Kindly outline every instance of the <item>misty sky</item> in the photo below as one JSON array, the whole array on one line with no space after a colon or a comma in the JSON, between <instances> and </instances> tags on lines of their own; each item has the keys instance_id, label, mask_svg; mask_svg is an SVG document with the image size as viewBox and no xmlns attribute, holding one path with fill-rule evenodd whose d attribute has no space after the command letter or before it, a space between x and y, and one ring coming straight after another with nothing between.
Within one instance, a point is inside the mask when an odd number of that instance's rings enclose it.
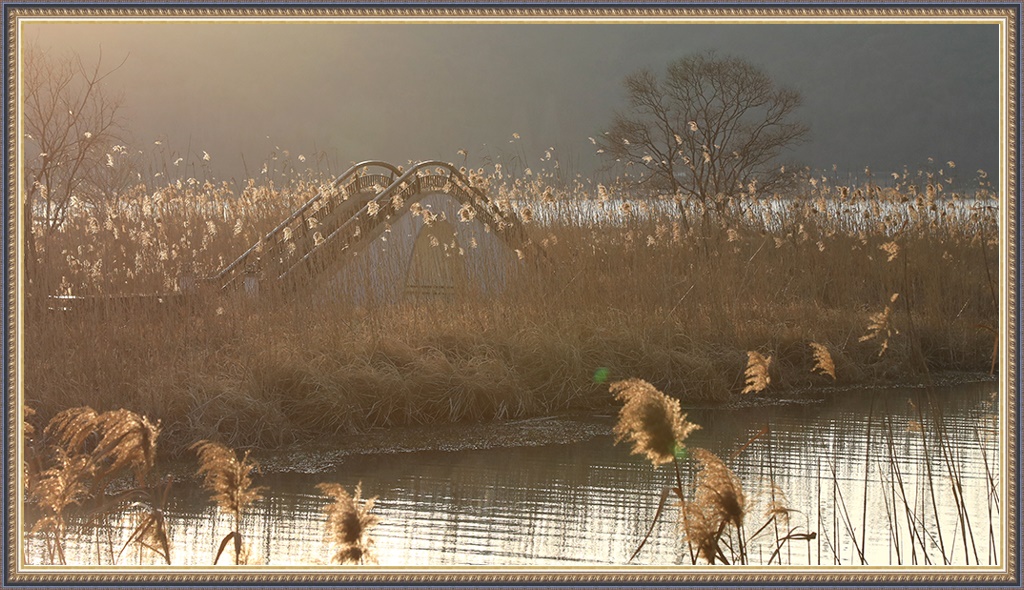
<instances>
[{"instance_id":1,"label":"misty sky","mask_svg":"<svg viewBox=\"0 0 1024 590\"><path fill-rule=\"evenodd\" d=\"M786 156L812 168L859 172L867 166L880 173L925 166L928 157L955 161L962 180L969 181L977 169L998 169L998 31L996 25L870 25L486 24L136 23L37 23L24 25L25 40L45 49L76 52L93 61L102 46L103 63L114 66L127 56L126 64L109 78L110 87L124 92L128 125L136 148L151 149L156 139L180 153L191 145L192 161L206 150L211 170L220 178L255 176L276 146L298 155L324 150L338 166L365 159L406 160L439 159L461 163L457 150L469 149L469 164L476 166L483 155L508 157L520 149L535 167L549 146L564 165L590 176L600 162L587 138L606 129L615 110L625 107L622 78L642 66L662 73L667 62L706 49L745 58L804 95L798 117L812 128L810 140ZM522 135L521 145L508 143L514 132Z\"/></svg>"}]
</instances>

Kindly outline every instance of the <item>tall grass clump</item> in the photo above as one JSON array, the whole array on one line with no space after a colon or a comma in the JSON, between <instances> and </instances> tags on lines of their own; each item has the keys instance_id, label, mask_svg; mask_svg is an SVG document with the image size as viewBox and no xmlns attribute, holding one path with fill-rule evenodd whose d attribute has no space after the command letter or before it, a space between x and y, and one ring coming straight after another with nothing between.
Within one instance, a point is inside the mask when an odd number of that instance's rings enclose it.
<instances>
[{"instance_id":1,"label":"tall grass clump","mask_svg":"<svg viewBox=\"0 0 1024 590\"><path fill-rule=\"evenodd\" d=\"M64 546L67 530L65 512L70 506L77 505L85 498L89 488L90 469L88 457L80 455L69 457L61 448L55 451L54 465L40 474L30 491L30 500L39 506L41 517L37 519L31 528L31 532L42 534L45 541L45 559L51 563L66 564Z\"/></svg>"},{"instance_id":2,"label":"tall grass clump","mask_svg":"<svg viewBox=\"0 0 1024 590\"><path fill-rule=\"evenodd\" d=\"M626 439L633 443L632 454L643 454L655 467L672 462L675 472L675 485L663 488L657 511L649 531L632 556L631 561L640 552L654 528L670 493L674 494L684 503L683 485L679 467L679 455L684 452L683 441L694 431L701 427L688 421L686 415L681 413L679 401L671 398L639 378L611 383L609 387L615 398L623 403L618 419L613 429L616 444Z\"/></svg>"},{"instance_id":3,"label":"tall grass clump","mask_svg":"<svg viewBox=\"0 0 1024 590\"><path fill-rule=\"evenodd\" d=\"M41 541L41 558L45 563L67 565L66 540L70 532L84 540L90 531L94 532L95 561L89 562L87 553L75 553L75 562L116 565L129 547L137 546L142 564L142 550L149 551L171 566L171 527L164 513L171 492L170 477L157 481L151 479L160 427L144 416L123 409L101 413L86 406L63 410L46 425L41 451L44 469L32 471L27 481L26 507L31 525L29 532ZM259 469L248 450L241 455L222 443L200 440L189 447L198 454L198 473L218 510L231 518L232 528L221 540L212 559L215 566L231 543L235 565L253 564L250 546L245 543L242 528L245 514L267 489L253 484L252 474ZM325 539L332 552L332 561L339 564L374 563L372 530L380 520L372 511L377 497L363 500L360 483L352 495L339 484L323 483L316 487L332 500L326 507ZM127 538L116 552L115 533L122 513L132 516ZM25 432L35 432L30 423Z\"/></svg>"}]
</instances>

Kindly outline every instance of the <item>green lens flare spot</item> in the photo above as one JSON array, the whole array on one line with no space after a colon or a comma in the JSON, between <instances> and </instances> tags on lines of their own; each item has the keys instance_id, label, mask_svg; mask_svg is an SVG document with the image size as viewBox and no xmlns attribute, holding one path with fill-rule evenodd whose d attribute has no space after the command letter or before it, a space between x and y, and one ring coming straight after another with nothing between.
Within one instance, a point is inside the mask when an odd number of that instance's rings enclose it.
<instances>
[{"instance_id":1,"label":"green lens flare spot","mask_svg":"<svg viewBox=\"0 0 1024 590\"><path fill-rule=\"evenodd\" d=\"M599 367L595 372L593 376L593 381L596 383L603 383L607 381L610 371L607 367Z\"/></svg>"},{"instance_id":2,"label":"green lens flare spot","mask_svg":"<svg viewBox=\"0 0 1024 590\"><path fill-rule=\"evenodd\" d=\"M677 459L684 460L689 456L686 446L676 445L674 450L674 454Z\"/></svg>"}]
</instances>

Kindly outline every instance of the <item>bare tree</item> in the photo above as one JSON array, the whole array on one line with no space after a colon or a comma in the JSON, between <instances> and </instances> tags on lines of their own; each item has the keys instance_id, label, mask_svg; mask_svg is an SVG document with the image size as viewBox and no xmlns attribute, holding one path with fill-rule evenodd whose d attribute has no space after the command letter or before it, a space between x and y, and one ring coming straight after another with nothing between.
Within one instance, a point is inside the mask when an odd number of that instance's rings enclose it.
<instances>
[{"instance_id":1,"label":"bare tree","mask_svg":"<svg viewBox=\"0 0 1024 590\"><path fill-rule=\"evenodd\" d=\"M24 218L26 234L26 265L34 264L37 252L35 230L39 231L44 241L65 222L77 202L83 202L83 191L89 178L109 162L107 157L118 140L121 129L122 95L109 92L103 84L104 80L121 65L104 71L101 56L92 67L87 67L77 55L53 55L36 47L30 47L24 55L22 77L23 101L21 106L24 124Z\"/></svg>"},{"instance_id":2,"label":"bare tree","mask_svg":"<svg viewBox=\"0 0 1024 590\"><path fill-rule=\"evenodd\" d=\"M141 174L142 167L141 156L137 151L130 150L124 145L114 144L104 155L105 160L103 165L93 166L87 171L84 181L80 186L80 198L89 206L93 207L98 212L106 211L116 214L120 212L127 196L136 188L144 184Z\"/></svg>"},{"instance_id":3,"label":"bare tree","mask_svg":"<svg viewBox=\"0 0 1024 590\"><path fill-rule=\"evenodd\" d=\"M763 193L778 190L792 178L776 160L784 150L804 140L809 128L791 118L802 99L797 91L777 86L769 76L749 62L733 57L719 57L713 52L684 57L670 64L663 79L644 68L624 79L630 108L615 115L610 129L595 141L607 159L641 168L638 181L655 189L681 194L705 204L721 195L729 196L753 189Z\"/></svg>"}]
</instances>

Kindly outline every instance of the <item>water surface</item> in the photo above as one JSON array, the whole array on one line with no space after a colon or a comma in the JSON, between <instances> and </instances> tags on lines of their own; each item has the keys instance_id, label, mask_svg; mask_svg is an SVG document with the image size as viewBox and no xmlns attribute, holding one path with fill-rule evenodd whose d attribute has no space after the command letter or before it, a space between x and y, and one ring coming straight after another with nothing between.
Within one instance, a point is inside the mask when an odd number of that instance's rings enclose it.
<instances>
[{"instance_id":1,"label":"water surface","mask_svg":"<svg viewBox=\"0 0 1024 590\"><path fill-rule=\"evenodd\" d=\"M612 438L613 414L540 419L471 428L516 433L501 443L523 446L489 448L470 438L437 446L448 449L265 457L265 473L256 480L269 489L246 517L242 527L254 561L276 566L326 564L330 558L323 536L325 498L316 491L317 482L337 482L351 490L361 481L364 496L375 496L380 523L373 531L375 556L380 566L561 566L627 564L655 516L661 489L675 481L670 465L657 469ZM999 553L999 504L989 482L999 482L994 382L938 389L931 400L944 414L947 453L939 452L935 426L923 412L929 405L924 389L850 391L824 403L799 403L690 411L690 420L703 426L686 443L719 454L740 477L747 501L746 534L749 538L764 522L772 488L791 510L788 526L770 526L749 543L749 562L767 564L779 537L790 531L815 538L789 542L772 562L797 565L885 565L995 563ZM168 511L174 565L210 565L219 542L231 529L231 521L217 512L195 480L177 481ZM669 503L648 542L633 563L667 565L691 563L690 553L679 534L677 506ZM68 540L70 563L110 563L112 552L95 546L121 546L128 532L86 532ZM384 441L393 436L391 451L424 447L404 441L402 429L376 435ZM155 563L151 556L128 550L119 563ZM683 460L684 485L693 482L693 460ZM964 511L959 509L953 481L961 482Z\"/></svg>"}]
</instances>

